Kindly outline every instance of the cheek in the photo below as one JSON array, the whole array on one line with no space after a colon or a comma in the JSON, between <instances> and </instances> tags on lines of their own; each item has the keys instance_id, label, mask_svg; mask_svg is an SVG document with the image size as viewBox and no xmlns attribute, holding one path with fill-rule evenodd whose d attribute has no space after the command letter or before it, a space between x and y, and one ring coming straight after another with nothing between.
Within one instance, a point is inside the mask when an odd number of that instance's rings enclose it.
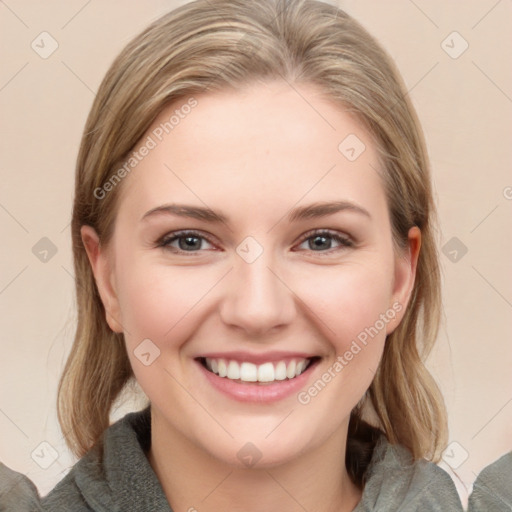
<instances>
[{"instance_id":1,"label":"cheek","mask_svg":"<svg viewBox=\"0 0 512 512\"><path fill-rule=\"evenodd\" d=\"M118 272L123 278L119 281L118 292L121 318L124 328L124 337L131 364L137 380L147 395L153 400L160 398L165 401L172 396L173 401L187 400L187 396L183 397L172 376L182 374L183 368L182 364L185 353L181 350L193 336L200 325L199 315L203 315L205 306L208 302L208 294L218 280L211 270L195 268L173 267L162 264L149 263L143 259L136 261L119 261Z\"/></svg>"},{"instance_id":2,"label":"cheek","mask_svg":"<svg viewBox=\"0 0 512 512\"><path fill-rule=\"evenodd\" d=\"M301 296L307 299L307 304L311 311L311 318L316 318L315 325L321 329L321 334L327 341L331 350L326 364L307 388L303 389L297 396L297 400L305 410L322 418L323 425L333 429L341 422L345 420L370 386L380 362L386 341L386 328L397 314L391 303L392 295L392 275L382 266L352 265L343 269L337 268L321 277L318 273L315 279L304 280Z\"/></svg>"},{"instance_id":3,"label":"cheek","mask_svg":"<svg viewBox=\"0 0 512 512\"><path fill-rule=\"evenodd\" d=\"M310 310L312 319L316 318L316 325L322 328L322 332L338 353L344 352L350 345L351 341L377 322L377 328L385 338L385 328L380 321L381 315L391 310L392 286L392 277L391 266L382 263L378 265L360 263L322 269L302 275L300 279L295 279L295 288L299 296L303 299L307 306L306 310ZM365 338L363 333L359 338Z\"/></svg>"},{"instance_id":4,"label":"cheek","mask_svg":"<svg viewBox=\"0 0 512 512\"><path fill-rule=\"evenodd\" d=\"M160 346L171 343L175 340L177 345L182 344L192 332L194 318L201 309L202 305L207 303L207 295L219 279L215 270L197 267L173 267L163 264L147 263L143 258L139 261L121 261L118 268L118 274L122 277L119 283L118 292L121 318L125 331L125 338L130 345L140 343L141 339L149 338Z\"/></svg>"},{"instance_id":5,"label":"cheek","mask_svg":"<svg viewBox=\"0 0 512 512\"><path fill-rule=\"evenodd\" d=\"M121 321L130 344L137 344L147 337L159 344L169 344L176 340L177 345L183 344L198 326L198 319L213 312L218 305L210 297L222 295L222 269L209 266L181 267L145 262L144 258L120 258L117 265L118 283L118 293ZM332 266L304 266L297 268L292 265L281 273L294 292L288 299L296 301L297 317L292 321L304 324L303 318L309 316L310 324L322 332L337 353L345 352L354 338L364 338L364 330L371 327L390 308L391 286L391 267L381 260L378 264L370 261Z\"/></svg>"}]
</instances>

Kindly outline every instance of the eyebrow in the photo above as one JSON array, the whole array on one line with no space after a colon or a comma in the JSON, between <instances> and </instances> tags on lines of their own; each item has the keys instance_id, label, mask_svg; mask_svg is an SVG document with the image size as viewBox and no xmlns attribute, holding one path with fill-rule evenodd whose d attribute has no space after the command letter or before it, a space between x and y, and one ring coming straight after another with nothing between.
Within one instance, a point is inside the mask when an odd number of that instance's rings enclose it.
<instances>
[{"instance_id":1,"label":"eyebrow","mask_svg":"<svg viewBox=\"0 0 512 512\"><path fill-rule=\"evenodd\" d=\"M313 218L318 218L323 217L337 213L341 211L348 211L361 214L371 219L370 213L362 207L354 203L347 201L335 201L333 202L318 202L305 206L293 208L288 214L287 218L290 223ZM214 223L228 223L228 217L224 214L220 212L216 212L207 207L196 206L180 204L166 204L153 208L144 214L141 221L157 215L172 215L180 217L192 218Z\"/></svg>"}]
</instances>

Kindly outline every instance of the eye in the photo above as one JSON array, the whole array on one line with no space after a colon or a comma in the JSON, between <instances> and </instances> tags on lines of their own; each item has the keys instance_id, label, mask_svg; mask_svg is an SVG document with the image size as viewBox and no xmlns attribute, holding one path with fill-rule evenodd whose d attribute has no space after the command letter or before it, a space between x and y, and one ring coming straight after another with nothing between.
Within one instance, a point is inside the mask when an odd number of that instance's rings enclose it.
<instances>
[{"instance_id":1,"label":"eye","mask_svg":"<svg viewBox=\"0 0 512 512\"><path fill-rule=\"evenodd\" d=\"M198 252L202 250L207 250L209 249L204 247L204 243L208 244L213 247L213 245L206 237L195 231L182 231L168 234L163 237L157 242L157 246L160 247L171 250L178 253L182 252Z\"/></svg>"},{"instance_id":2,"label":"eye","mask_svg":"<svg viewBox=\"0 0 512 512\"><path fill-rule=\"evenodd\" d=\"M167 234L156 243L157 246L176 253L197 253L206 250L212 250L215 246L204 235L196 231L180 231ZM324 229L306 233L298 247L300 251L302 245L307 244L307 246L301 249L316 252L328 252L354 246L354 242L346 236Z\"/></svg>"},{"instance_id":3,"label":"eye","mask_svg":"<svg viewBox=\"0 0 512 512\"><path fill-rule=\"evenodd\" d=\"M306 234L299 247L305 244L307 244L306 250L317 252L326 252L332 250L341 249L349 247L353 247L354 243L351 239L338 233L327 230L315 230L314 232ZM333 247L333 242L338 245Z\"/></svg>"}]
</instances>

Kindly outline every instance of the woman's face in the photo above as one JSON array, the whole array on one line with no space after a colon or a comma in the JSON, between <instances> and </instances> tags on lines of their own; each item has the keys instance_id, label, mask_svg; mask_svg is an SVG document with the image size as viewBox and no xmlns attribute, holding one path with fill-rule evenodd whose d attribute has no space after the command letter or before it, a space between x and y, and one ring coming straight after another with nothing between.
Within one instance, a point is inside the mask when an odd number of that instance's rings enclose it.
<instances>
[{"instance_id":1,"label":"woman's face","mask_svg":"<svg viewBox=\"0 0 512 512\"><path fill-rule=\"evenodd\" d=\"M229 464L277 465L312 450L344 446L350 413L370 385L384 349L386 337L402 319L413 283L419 243L419 230L411 229L409 251L394 253L389 215L376 152L367 133L355 119L323 98L314 87L275 81L232 92L198 95L184 109L186 98L165 109L138 145L137 165L115 186L122 187L114 234L108 246L99 249L93 230L84 226L82 231L111 328L124 333L128 353L136 378L152 403L154 432L172 442L178 440Z\"/></svg>"}]
</instances>

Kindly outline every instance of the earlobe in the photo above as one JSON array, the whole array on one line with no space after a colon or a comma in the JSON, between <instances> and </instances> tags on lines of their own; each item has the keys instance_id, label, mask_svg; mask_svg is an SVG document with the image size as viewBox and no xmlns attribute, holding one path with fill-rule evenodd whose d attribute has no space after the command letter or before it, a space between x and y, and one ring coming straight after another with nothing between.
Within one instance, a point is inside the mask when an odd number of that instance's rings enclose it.
<instances>
[{"instance_id":1,"label":"earlobe","mask_svg":"<svg viewBox=\"0 0 512 512\"><path fill-rule=\"evenodd\" d=\"M393 321L388 324L386 334L391 334L399 324L405 314L412 292L415 282L417 265L419 257L421 245L421 231L416 225L409 229L408 238L408 244L402 255L396 255L392 301L390 307L398 311ZM397 304L401 306L399 310L392 305Z\"/></svg>"},{"instance_id":2,"label":"earlobe","mask_svg":"<svg viewBox=\"0 0 512 512\"><path fill-rule=\"evenodd\" d=\"M113 285L114 279L112 268L106 249L102 247L99 237L94 228L90 226L84 225L81 228L81 238L87 254L95 280L106 314L106 320L112 331L120 333L123 332L121 323L117 320L120 312L116 289Z\"/></svg>"}]
</instances>

